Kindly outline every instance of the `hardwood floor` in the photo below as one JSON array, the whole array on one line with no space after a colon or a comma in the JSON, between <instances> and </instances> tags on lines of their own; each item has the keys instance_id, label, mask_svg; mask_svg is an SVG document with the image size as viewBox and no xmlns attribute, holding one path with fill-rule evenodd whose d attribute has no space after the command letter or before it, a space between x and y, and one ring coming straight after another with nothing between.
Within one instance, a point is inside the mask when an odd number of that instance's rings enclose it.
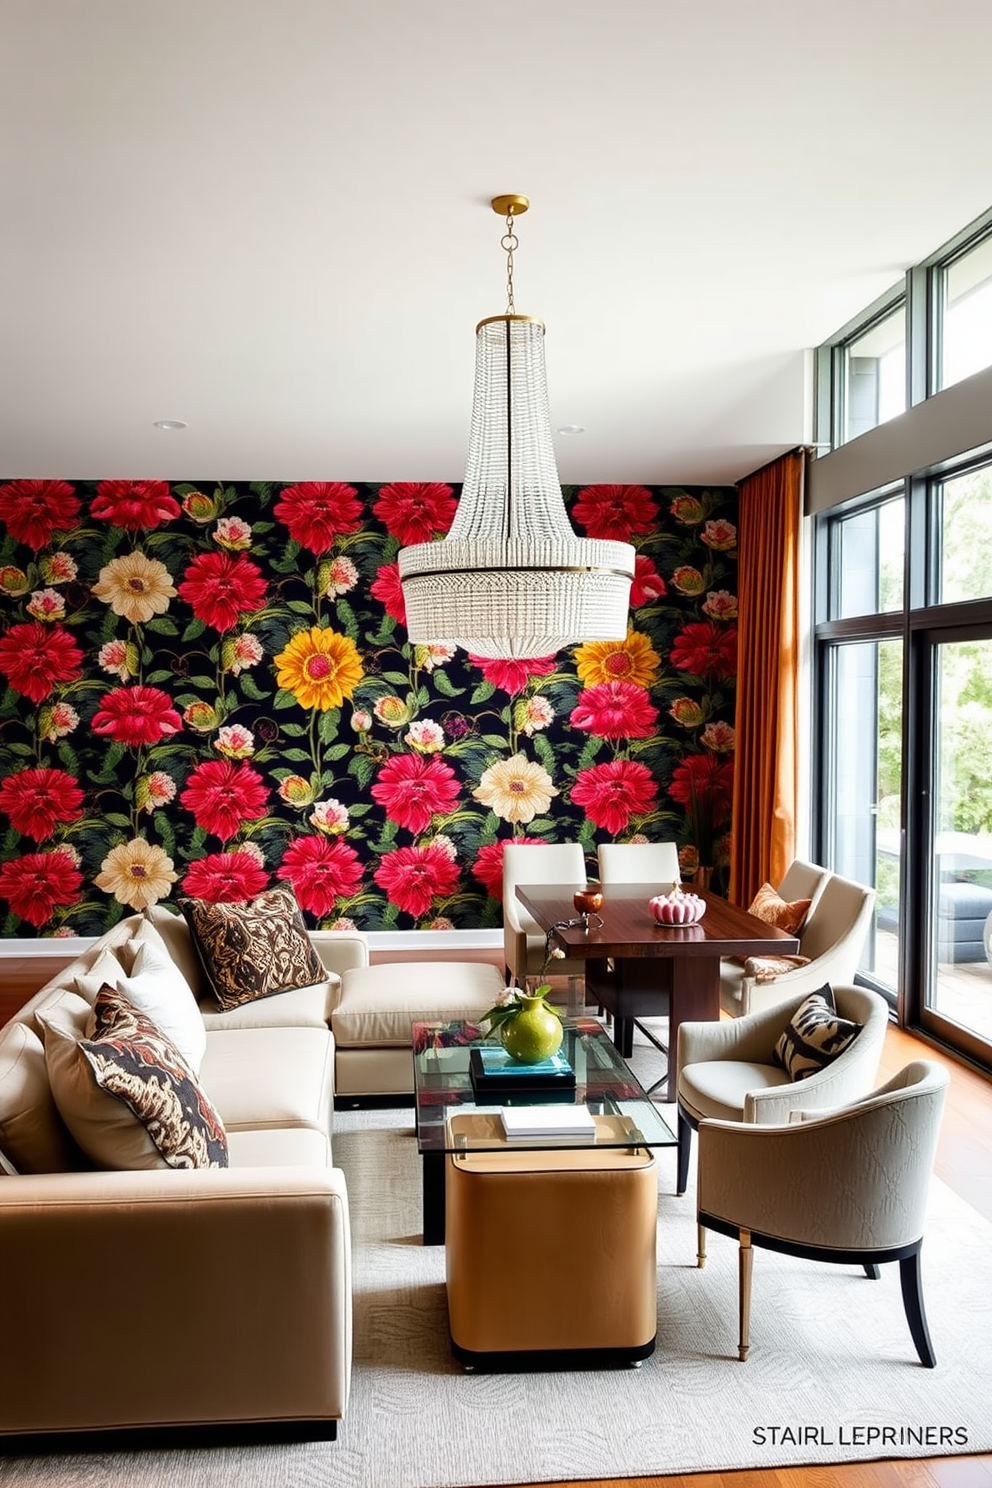
<instances>
[{"instance_id":1,"label":"hardwood floor","mask_svg":"<svg viewBox=\"0 0 992 1488\"><path fill-rule=\"evenodd\" d=\"M992 1212L992 1080L957 1062L920 1038L890 1026L883 1051L879 1078L882 1082L914 1058L933 1058L946 1065L952 1075L934 1170L941 1180L991 1221ZM838 1466L818 1466L682 1475L563 1484L559 1488L992 1488L992 1455L868 1462ZM36 961L7 964L0 993L0 1023L55 971L58 961L55 957L50 965ZM543 1488L547 1485L519 1485L523 1488Z\"/></svg>"}]
</instances>

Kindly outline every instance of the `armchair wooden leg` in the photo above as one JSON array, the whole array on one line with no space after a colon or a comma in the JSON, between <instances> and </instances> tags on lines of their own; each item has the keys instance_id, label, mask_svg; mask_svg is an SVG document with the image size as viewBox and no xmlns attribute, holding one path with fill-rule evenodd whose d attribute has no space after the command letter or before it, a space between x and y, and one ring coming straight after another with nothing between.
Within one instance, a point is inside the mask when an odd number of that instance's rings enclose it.
<instances>
[{"instance_id":1,"label":"armchair wooden leg","mask_svg":"<svg viewBox=\"0 0 992 1488\"><path fill-rule=\"evenodd\" d=\"M921 1362L928 1369L936 1366L936 1357L930 1337L925 1313L922 1289L921 1257L919 1249L912 1255L899 1261L901 1287L905 1311L912 1338Z\"/></svg>"},{"instance_id":2,"label":"armchair wooden leg","mask_svg":"<svg viewBox=\"0 0 992 1488\"><path fill-rule=\"evenodd\" d=\"M701 1269L705 1266L706 1258L706 1236L705 1227L701 1224L697 1224L697 1268Z\"/></svg>"},{"instance_id":3,"label":"armchair wooden leg","mask_svg":"<svg viewBox=\"0 0 992 1488\"><path fill-rule=\"evenodd\" d=\"M873 1263L864 1263L863 1268L867 1278L874 1280L880 1280L880 1265Z\"/></svg>"},{"instance_id":4,"label":"armchair wooden leg","mask_svg":"<svg viewBox=\"0 0 992 1488\"><path fill-rule=\"evenodd\" d=\"M753 1252L750 1231L741 1229L740 1234L739 1265L739 1320L740 1324L739 1361L746 1361L749 1350L749 1330Z\"/></svg>"}]
</instances>

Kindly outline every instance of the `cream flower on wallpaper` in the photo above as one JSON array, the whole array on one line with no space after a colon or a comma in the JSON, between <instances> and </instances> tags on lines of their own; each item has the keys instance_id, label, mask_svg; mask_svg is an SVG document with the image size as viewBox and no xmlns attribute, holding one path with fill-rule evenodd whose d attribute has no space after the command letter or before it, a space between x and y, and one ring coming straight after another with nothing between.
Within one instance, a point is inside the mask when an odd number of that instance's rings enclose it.
<instances>
[{"instance_id":1,"label":"cream flower on wallpaper","mask_svg":"<svg viewBox=\"0 0 992 1488\"><path fill-rule=\"evenodd\" d=\"M95 596L110 606L115 613L134 623L143 623L168 609L169 602L177 593L168 571L160 561L148 558L138 550L127 555L114 559L101 569L97 583L91 587Z\"/></svg>"},{"instance_id":2,"label":"cream flower on wallpaper","mask_svg":"<svg viewBox=\"0 0 992 1488\"><path fill-rule=\"evenodd\" d=\"M512 823L525 823L531 821L535 815L548 809L552 797L559 794L546 770L535 762L529 761L520 753L489 767L482 775L479 786L472 792L474 799L487 806L500 818Z\"/></svg>"},{"instance_id":3,"label":"cream flower on wallpaper","mask_svg":"<svg viewBox=\"0 0 992 1488\"><path fill-rule=\"evenodd\" d=\"M119 902L140 911L167 896L178 875L173 869L173 860L160 848L139 837L112 849L103 861L100 872L94 880L96 886L113 895Z\"/></svg>"}]
</instances>

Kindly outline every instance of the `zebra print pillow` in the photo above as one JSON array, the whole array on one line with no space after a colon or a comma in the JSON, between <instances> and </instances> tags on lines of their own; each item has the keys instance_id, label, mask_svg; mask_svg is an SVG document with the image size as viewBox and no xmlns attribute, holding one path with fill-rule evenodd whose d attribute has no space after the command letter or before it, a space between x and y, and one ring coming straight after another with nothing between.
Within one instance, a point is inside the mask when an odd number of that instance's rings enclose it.
<instances>
[{"instance_id":1,"label":"zebra print pillow","mask_svg":"<svg viewBox=\"0 0 992 1488\"><path fill-rule=\"evenodd\" d=\"M796 1010L776 1044L773 1057L775 1062L785 1069L793 1081L801 1080L826 1067L853 1042L862 1025L839 1016L835 1004L832 988L826 983L818 992L809 995Z\"/></svg>"}]
</instances>

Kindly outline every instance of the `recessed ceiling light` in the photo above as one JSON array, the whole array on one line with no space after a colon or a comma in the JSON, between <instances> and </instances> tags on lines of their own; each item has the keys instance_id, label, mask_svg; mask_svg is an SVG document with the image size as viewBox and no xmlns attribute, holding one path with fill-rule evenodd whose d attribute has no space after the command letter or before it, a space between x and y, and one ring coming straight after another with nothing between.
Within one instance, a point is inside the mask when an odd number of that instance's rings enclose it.
<instances>
[{"instance_id":1,"label":"recessed ceiling light","mask_svg":"<svg viewBox=\"0 0 992 1488\"><path fill-rule=\"evenodd\" d=\"M167 431L178 431L188 428L186 421L168 419L160 420L154 422L154 427Z\"/></svg>"},{"instance_id":2,"label":"recessed ceiling light","mask_svg":"<svg viewBox=\"0 0 992 1488\"><path fill-rule=\"evenodd\" d=\"M577 435L585 432L585 427L577 424L569 424L558 428L557 432L562 435Z\"/></svg>"}]
</instances>

